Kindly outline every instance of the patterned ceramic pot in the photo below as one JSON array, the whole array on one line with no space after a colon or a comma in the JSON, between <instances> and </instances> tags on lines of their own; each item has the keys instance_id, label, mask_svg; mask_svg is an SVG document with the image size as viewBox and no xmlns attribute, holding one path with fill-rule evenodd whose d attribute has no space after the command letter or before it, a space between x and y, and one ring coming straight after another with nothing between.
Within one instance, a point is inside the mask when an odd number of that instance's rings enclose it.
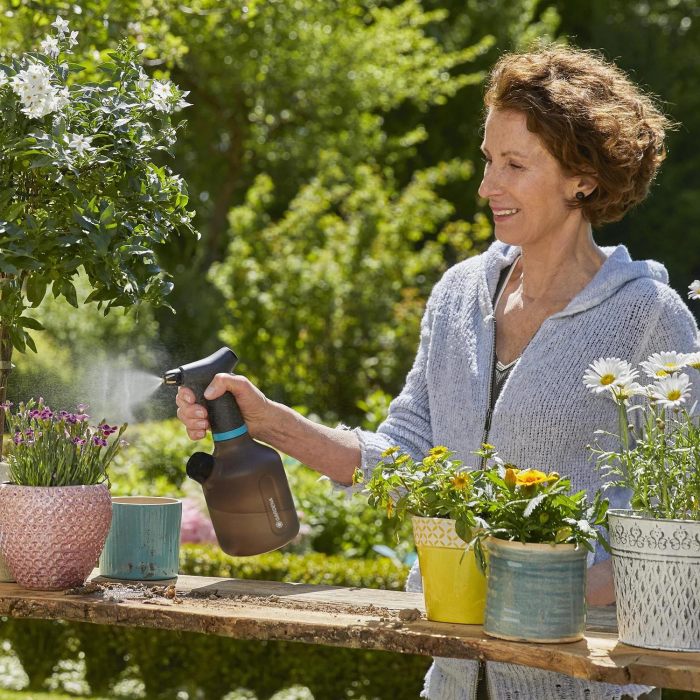
<instances>
[{"instance_id":1,"label":"patterned ceramic pot","mask_svg":"<svg viewBox=\"0 0 700 700\"><path fill-rule=\"evenodd\" d=\"M608 510L617 610L618 629L620 641L633 646L670 651L700 651L700 521L653 519L643 517L632 510Z\"/></svg>"},{"instance_id":2,"label":"patterned ceramic pot","mask_svg":"<svg viewBox=\"0 0 700 700\"><path fill-rule=\"evenodd\" d=\"M57 487L35 487L4 484L0 486L0 548L16 581L27 588L46 590L61 590L82 584L94 568L109 532L112 508L110 492L106 484Z\"/></svg>"},{"instance_id":3,"label":"patterned ceramic pot","mask_svg":"<svg viewBox=\"0 0 700 700\"><path fill-rule=\"evenodd\" d=\"M585 587L587 550L583 547L576 549L574 544L525 544L489 538L487 544L489 555L488 587L484 626L484 632L490 636L513 641L531 641L541 643L554 643L573 642L583 638L586 622Z\"/></svg>"},{"instance_id":4,"label":"patterned ceramic pot","mask_svg":"<svg viewBox=\"0 0 700 700\"><path fill-rule=\"evenodd\" d=\"M484 619L484 610L486 599L486 579L478 570L473 550L465 551L466 543L459 538L455 530L455 521L451 519L435 518L413 517L412 521L414 537L420 565L427 618L434 621L474 624L482 624Z\"/></svg>"},{"instance_id":5,"label":"patterned ceramic pot","mask_svg":"<svg viewBox=\"0 0 700 700\"><path fill-rule=\"evenodd\" d=\"M14 582L15 580L2 554L0 552L0 582ZM10 481L10 472L9 463L0 460L0 483L6 483Z\"/></svg>"}]
</instances>

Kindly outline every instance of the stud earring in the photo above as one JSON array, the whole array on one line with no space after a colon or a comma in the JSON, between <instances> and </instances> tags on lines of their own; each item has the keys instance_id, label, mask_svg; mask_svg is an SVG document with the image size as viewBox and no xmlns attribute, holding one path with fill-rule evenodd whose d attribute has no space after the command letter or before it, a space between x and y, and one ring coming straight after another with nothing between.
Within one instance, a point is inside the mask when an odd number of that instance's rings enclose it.
<instances>
[{"instance_id":1,"label":"stud earring","mask_svg":"<svg viewBox=\"0 0 700 700\"><path fill-rule=\"evenodd\" d=\"M576 193L576 198L580 200L584 199L586 195L585 194L584 192L580 191Z\"/></svg>"}]
</instances>

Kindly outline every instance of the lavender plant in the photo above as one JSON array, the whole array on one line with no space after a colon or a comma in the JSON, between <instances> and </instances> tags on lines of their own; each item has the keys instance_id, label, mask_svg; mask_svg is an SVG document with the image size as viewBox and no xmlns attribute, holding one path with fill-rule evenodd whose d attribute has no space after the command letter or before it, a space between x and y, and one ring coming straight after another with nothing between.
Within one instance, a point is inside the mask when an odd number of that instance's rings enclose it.
<instances>
[{"instance_id":1,"label":"lavender plant","mask_svg":"<svg viewBox=\"0 0 700 700\"><path fill-rule=\"evenodd\" d=\"M6 412L14 449L8 458L12 484L24 486L55 486L94 485L106 481L110 485L107 468L126 442L121 438L127 427L126 423L120 427L110 426L104 421L96 426L89 425L89 415L85 413L86 405L79 405L77 414L65 411L53 412L40 397L38 405L32 400L26 404L20 403L18 410L11 413L11 403L5 402L0 407ZM109 437L117 433L110 443Z\"/></svg>"},{"instance_id":2,"label":"lavender plant","mask_svg":"<svg viewBox=\"0 0 700 700\"><path fill-rule=\"evenodd\" d=\"M686 402L690 395L691 376L683 370L700 371L700 353L680 353L671 351L654 354L640 365L649 382L644 386L635 380L641 375L627 362L618 358L602 358L591 364L584 377L584 382L591 391L604 394L617 404L619 433L601 430L595 432L617 438L619 448L614 450L602 450L597 438L589 448L598 468L607 477L603 488L622 487L631 491L631 508L648 517L655 518L700 520L700 415L695 414L695 407L686 408ZM690 287L689 298L700 299L700 281L695 281ZM633 412L642 412L637 429L633 420Z\"/></svg>"},{"instance_id":3,"label":"lavender plant","mask_svg":"<svg viewBox=\"0 0 700 700\"><path fill-rule=\"evenodd\" d=\"M77 307L78 301L73 279L82 269L93 289L85 303L95 302L106 313L119 306L126 311L142 302L168 306L165 297L173 286L156 262L154 247L176 233L193 233L186 184L166 166L157 165L153 158L172 151L179 127L171 123L172 113L186 106L185 95L170 81L149 79L138 62L140 52L123 43L109 55L112 60L99 66L100 80L80 81L83 66L67 60L78 38L60 16L53 24L57 32L41 41L41 50L16 58L11 65L0 65L0 401L4 400L12 349L37 351L29 331L42 331L42 325L24 312L39 305L48 291Z\"/></svg>"}]
</instances>

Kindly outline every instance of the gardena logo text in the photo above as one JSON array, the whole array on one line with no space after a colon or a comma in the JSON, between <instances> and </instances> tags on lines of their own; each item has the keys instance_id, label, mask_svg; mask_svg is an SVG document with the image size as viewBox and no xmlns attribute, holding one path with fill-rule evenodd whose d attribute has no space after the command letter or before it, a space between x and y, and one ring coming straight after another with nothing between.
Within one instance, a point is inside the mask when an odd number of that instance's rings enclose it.
<instances>
[{"instance_id":1,"label":"gardena logo text","mask_svg":"<svg viewBox=\"0 0 700 700\"><path fill-rule=\"evenodd\" d=\"M273 515L275 519L275 523L277 528L279 529L283 528L283 523L280 518L275 504L273 498L269 498L269 501Z\"/></svg>"}]
</instances>

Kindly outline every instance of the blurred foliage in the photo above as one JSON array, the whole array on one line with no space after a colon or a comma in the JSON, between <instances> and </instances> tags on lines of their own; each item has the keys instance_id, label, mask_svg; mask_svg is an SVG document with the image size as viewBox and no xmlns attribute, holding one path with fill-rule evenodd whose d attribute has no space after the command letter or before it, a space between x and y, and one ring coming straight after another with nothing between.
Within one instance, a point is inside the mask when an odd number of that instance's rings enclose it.
<instances>
[{"instance_id":1,"label":"blurred foliage","mask_svg":"<svg viewBox=\"0 0 700 700\"><path fill-rule=\"evenodd\" d=\"M378 166L353 165L336 152L326 152L321 156L318 173L299 193L282 219L271 222L269 212L274 200L273 181L262 175L248 194L248 202L230 212L231 238L226 259L213 267L211 278L227 301L228 320L220 336L231 347L245 349L239 368L273 400L310 406L328 421L358 414L357 403L378 388L393 395L399 394L406 367L412 364L424 301L445 267L442 254L442 244L455 246L463 257L472 247L472 240L485 240L491 231L483 218L477 227L462 221L444 225L454 208L434 193L437 185L470 176L471 166L457 161L414 174L412 182L399 192ZM424 241L427 232L437 233L438 241Z\"/></svg>"},{"instance_id":2,"label":"blurred foliage","mask_svg":"<svg viewBox=\"0 0 700 700\"><path fill-rule=\"evenodd\" d=\"M327 555L315 552L302 556L278 551L253 557L229 557L215 545L187 544L181 546L180 559L180 574L204 576L333 585L393 590L403 590L408 572L408 567L395 564L390 558L379 558L375 560L351 559L338 555Z\"/></svg>"},{"instance_id":3,"label":"blurred foliage","mask_svg":"<svg viewBox=\"0 0 700 700\"><path fill-rule=\"evenodd\" d=\"M671 285L685 298L688 283L700 277L700 258L687 252L698 248L700 240L697 224L700 206L700 74L700 2L696 0L647 0L640 2L625 0L588 0L572 3L561 0L546 3L561 12L560 34L570 36L580 47L602 49L605 55L630 74L634 80L661 98L666 104L666 110L673 119L682 123L682 127L668 137L668 155L648 200L618 223L604 228L595 236L598 244L611 245L621 242L628 246L633 257L638 259L653 258L662 261L669 270Z\"/></svg>"}]
</instances>

